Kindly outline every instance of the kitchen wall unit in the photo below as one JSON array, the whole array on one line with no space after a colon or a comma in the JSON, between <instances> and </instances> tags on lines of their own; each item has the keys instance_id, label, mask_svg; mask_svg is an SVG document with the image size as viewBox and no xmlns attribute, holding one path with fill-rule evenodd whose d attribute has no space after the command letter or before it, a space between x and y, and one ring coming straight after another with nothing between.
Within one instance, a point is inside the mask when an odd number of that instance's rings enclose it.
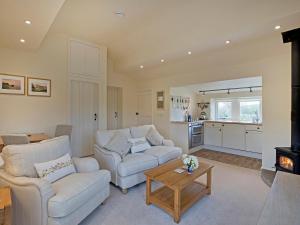
<instances>
[{"instance_id":1,"label":"kitchen wall unit","mask_svg":"<svg viewBox=\"0 0 300 225\"><path fill-rule=\"evenodd\" d=\"M214 147L219 148L215 150L217 150L249 156L253 153L253 157L259 157L262 152L262 124L254 124L234 122L226 122L210 121L206 121L204 128L204 145L207 147ZM246 152L248 154L242 154Z\"/></svg>"}]
</instances>

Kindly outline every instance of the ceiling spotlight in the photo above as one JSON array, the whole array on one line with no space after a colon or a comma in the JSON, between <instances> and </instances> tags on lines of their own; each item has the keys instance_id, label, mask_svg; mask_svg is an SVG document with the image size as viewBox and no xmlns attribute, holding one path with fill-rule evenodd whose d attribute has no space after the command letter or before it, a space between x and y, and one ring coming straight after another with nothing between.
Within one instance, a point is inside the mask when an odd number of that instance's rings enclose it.
<instances>
[{"instance_id":1,"label":"ceiling spotlight","mask_svg":"<svg viewBox=\"0 0 300 225\"><path fill-rule=\"evenodd\" d=\"M230 94L230 89L228 89L227 94Z\"/></svg>"},{"instance_id":2,"label":"ceiling spotlight","mask_svg":"<svg viewBox=\"0 0 300 225\"><path fill-rule=\"evenodd\" d=\"M191 55L193 53L190 51L188 51L188 55Z\"/></svg>"},{"instance_id":3,"label":"ceiling spotlight","mask_svg":"<svg viewBox=\"0 0 300 225\"><path fill-rule=\"evenodd\" d=\"M281 27L282 26L279 25L275 26L275 30L279 30Z\"/></svg>"},{"instance_id":4,"label":"ceiling spotlight","mask_svg":"<svg viewBox=\"0 0 300 225\"><path fill-rule=\"evenodd\" d=\"M145 67L142 65L140 65L140 68L143 69Z\"/></svg>"},{"instance_id":5,"label":"ceiling spotlight","mask_svg":"<svg viewBox=\"0 0 300 225\"><path fill-rule=\"evenodd\" d=\"M160 60L162 63L166 61L163 59Z\"/></svg>"},{"instance_id":6,"label":"ceiling spotlight","mask_svg":"<svg viewBox=\"0 0 300 225\"><path fill-rule=\"evenodd\" d=\"M22 43L25 43L25 40L24 39L20 39L21 44Z\"/></svg>"},{"instance_id":7,"label":"ceiling spotlight","mask_svg":"<svg viewBox=\"0 0 300 225\"><path fill-rule=\"evenodd\" d=\"M29 20L25 20L24 22L26 23L24 24L31 25L31 21Z\"/></svg>"},{"instance_id":8,"label":"ceiling spotlight","mask_svg":"<svg viewBox=\"0 0 300 225\"><path fill-rule=\"evenodd\" d=\"M229 44L232 42L229 40L228 40L224 43Z\"/></svg>"},{"instance_id":9,"label":"ceiling spotlight","mask_svg":"<svg viewBox=\"0 0 300 225\"><path fill-rule=\"evenodd\" d=\"M114 12L114 14L120 17L124 17L125 15L125 13L121 11L118 11Z\"/></svg>"}]
</instances>

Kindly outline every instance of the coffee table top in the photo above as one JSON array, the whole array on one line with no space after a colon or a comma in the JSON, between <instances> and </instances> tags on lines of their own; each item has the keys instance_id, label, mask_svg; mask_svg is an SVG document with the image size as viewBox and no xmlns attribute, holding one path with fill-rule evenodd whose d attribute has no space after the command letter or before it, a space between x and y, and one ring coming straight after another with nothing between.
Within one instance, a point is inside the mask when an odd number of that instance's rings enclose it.
<instances>
[{"instance_id":1,"label":"coffee table top","mask_svg":"<svg viewBox=\"0 0 300 225\"><path fill-rule=\"evenodd\" d=\"M189 175L186 171L182 173L178 173L174 171L175 169L183 167L183 163L181 159L173 160L167 163L155 168L148 170L144 173L147 177L155 181L156 181L160 182L172 189L182 189L184 188L191 183L196 179L206 173L213 168L213 166L203 162L201 162L199 157L198 156L199 163L199 167L190 174Z\"/></svg>"}]
</instances>

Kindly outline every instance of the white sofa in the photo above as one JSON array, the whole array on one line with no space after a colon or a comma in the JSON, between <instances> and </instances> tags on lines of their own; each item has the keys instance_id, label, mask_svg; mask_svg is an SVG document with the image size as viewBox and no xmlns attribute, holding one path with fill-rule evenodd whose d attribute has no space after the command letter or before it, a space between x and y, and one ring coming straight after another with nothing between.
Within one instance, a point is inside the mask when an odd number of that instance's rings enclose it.
<instances>
[{"instance_id":1,"label":"white sofa","mask_svg":"<svg viewBox=\"0 0 300 225\"><path fill-rule=\"evenodd\" d=\"M71 155L68 135L60 137L34 144L6 146L3 150L2 155L5 165L0 169L0 185L10 186L12 190L13 202L13 225L74 225L78 224L107 198L110 192L110 184L111 177L109 171L105 170L99 170L99 163L93 158L73 158L73 162L75 166L76 172L51 183L43 179L37 178L37 173L34 167L34 163L44 162L56 159L68 153Z\"/></svg>"},{"instance_id":2,"label":"white sofa","mask_svg":"<svg viewBox=\"0 0 300 225\"><path fill-rule=\"evenodd\" d=\"M143 125L145 126L133 127L124 129L116 130L97 131L96 136L96 143L94 146L94 156L99 162L102 167L110 171L112 178L112 183L118 186L122 189L123 193L127 193L127 189L145 181L144 171L158 166L169 161L180 157L182 153L182 149L174 146L174 143L170 140L163 140L163 146L153 146L149 149L141 153L127 154L122 161L120 154L110 151L106 150L104 147L110 140L117 131L123 133L129 138L136 138L145 137L151 127L155 129L154 125Z\"/></svg>"}]
</instances>

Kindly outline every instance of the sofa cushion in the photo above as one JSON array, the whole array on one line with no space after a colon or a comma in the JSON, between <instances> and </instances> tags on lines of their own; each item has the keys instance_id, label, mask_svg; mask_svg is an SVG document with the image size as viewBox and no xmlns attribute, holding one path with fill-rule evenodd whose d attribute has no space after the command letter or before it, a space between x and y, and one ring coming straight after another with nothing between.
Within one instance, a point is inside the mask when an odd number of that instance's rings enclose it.
<instances>
[{"instance_id":1,"label":"sofa cushion","mask_svg":"<svg viewBox=\"0 0 300 225\"><path fill-rule=\"evenodd\" d=\"M97 131L96 134L96 144L101 147L104 147L111 139L115 134L117 132L119 132L125 135L128 139L132 137L131 136L130 129L128 128L124 129L114 130L105 130Z\"/></svg>"},{"instance_id":2,"label":"sofa cushion","mask_svg":"<svg viewBox=\"0 0 300 225\"><path fill-rule=\"evenodd\" d=\"M34 163L40 163L50 161L58 158L68 153L71 153L69 142L69 136L63 136L55 138L49 140L38 143L29 144L23 145L9 145L4 148L2 156L5 163L5 171L14 176L37 177L37 173L34 167Z\"/></svg>"},{"instance_id":3,"label":"sofa cushion","mask_svg":"<svg viewBox=\"0 0 300 225\"><path fill-rule=\"evenodd\" d=\"M144 126L132 127L130 128L131 136L134 138L138 138L145 137L147 134L151 127L155 129L154 125L142 125Z\"/></svg>"},{"instance_id":4,"label":"sofa cushion","mask_svg":"<svg viewBox=\"0 0 300 225\"><path fill-rule=\"evenodd\" d=\"M111 179L109 171L105 170L102 170L91 173L75 173L53 183L52 186L56 194L48 200L48 213L50 217L64 217L70 214L87 202L95 195L100 192L102 188L109 184Z\"/></svg>"},{"instance_id":5,"label":"sofa cushion","mask_svg":"<svg viewBox=\"0 0 300 225\"><path fill-rule=\"evenodd\" d=\"M152 127L151 127L146 135L146 139L151 143L151 145L155 146L159 146L163 145L163 141L164 139L157 130Z\"/></svg>"},{"instance_id":6,"label":"sofa cushion","mask_svg":"<svg viewBox=\"0 0 300 225\"><path fill-rule=\"evenodd\" d=\"M181 157L182 152L181 148L176 147L164 146L152 146L152 147L144 152L146 154L153 156L157 158L159 164L162 164L170 160L178 158L180 155Z\"/></svg>"},{"instance_id":7,"label":"sofa cushion","mask_svg":"<svg viewBox=\"0 0 300 225\"><path fill-rule=\"evenodd\" d=\"M124 158L128 153L130 151L131 145L128 141L128 139L125 135L120 132L116 132L114 136L111 139L104 147L106 149L110 151L112 151L117 153L122 157L120 158Z\"/></svg>"},{"instance_id":8,"label":"sofa cushion","mask_svg":"<svg viewBox=\"0 0 300 225\"><path fill-rule=\"evenodd\" d=\"M131 153L135 153L142 152L146 150L151 148L150 144L148 142L145 137L141 137L143 138L134 138L128 139L128 142L131 143Z\"/></svg>"},{"instance_id":9,"label":"sofa cushion","mask_svg":"<svg viewBox=\"0 0 300 225\"><path fill-rule=\"evenodd\" d=\"M71 158L69 154L68 153L63 156L57 159L46 162L40 163L35 163L34 165L38 174L39 177L48 181L51 183L68 175L76 172Z\"/></svg>"},{"instance_id":10,"label":"sofa cushion","mask_svg":"<svg viewBox=\"0 0 300 225\"><path fill-rule=\"evenodd\" d=\"M158 166L158 163L157 159L153 156L147 154L141 153L135 153L133 154L128 154L118 166L118 174L123 177L135 174L155 167Z\"/></svg>"}]
</instances>

